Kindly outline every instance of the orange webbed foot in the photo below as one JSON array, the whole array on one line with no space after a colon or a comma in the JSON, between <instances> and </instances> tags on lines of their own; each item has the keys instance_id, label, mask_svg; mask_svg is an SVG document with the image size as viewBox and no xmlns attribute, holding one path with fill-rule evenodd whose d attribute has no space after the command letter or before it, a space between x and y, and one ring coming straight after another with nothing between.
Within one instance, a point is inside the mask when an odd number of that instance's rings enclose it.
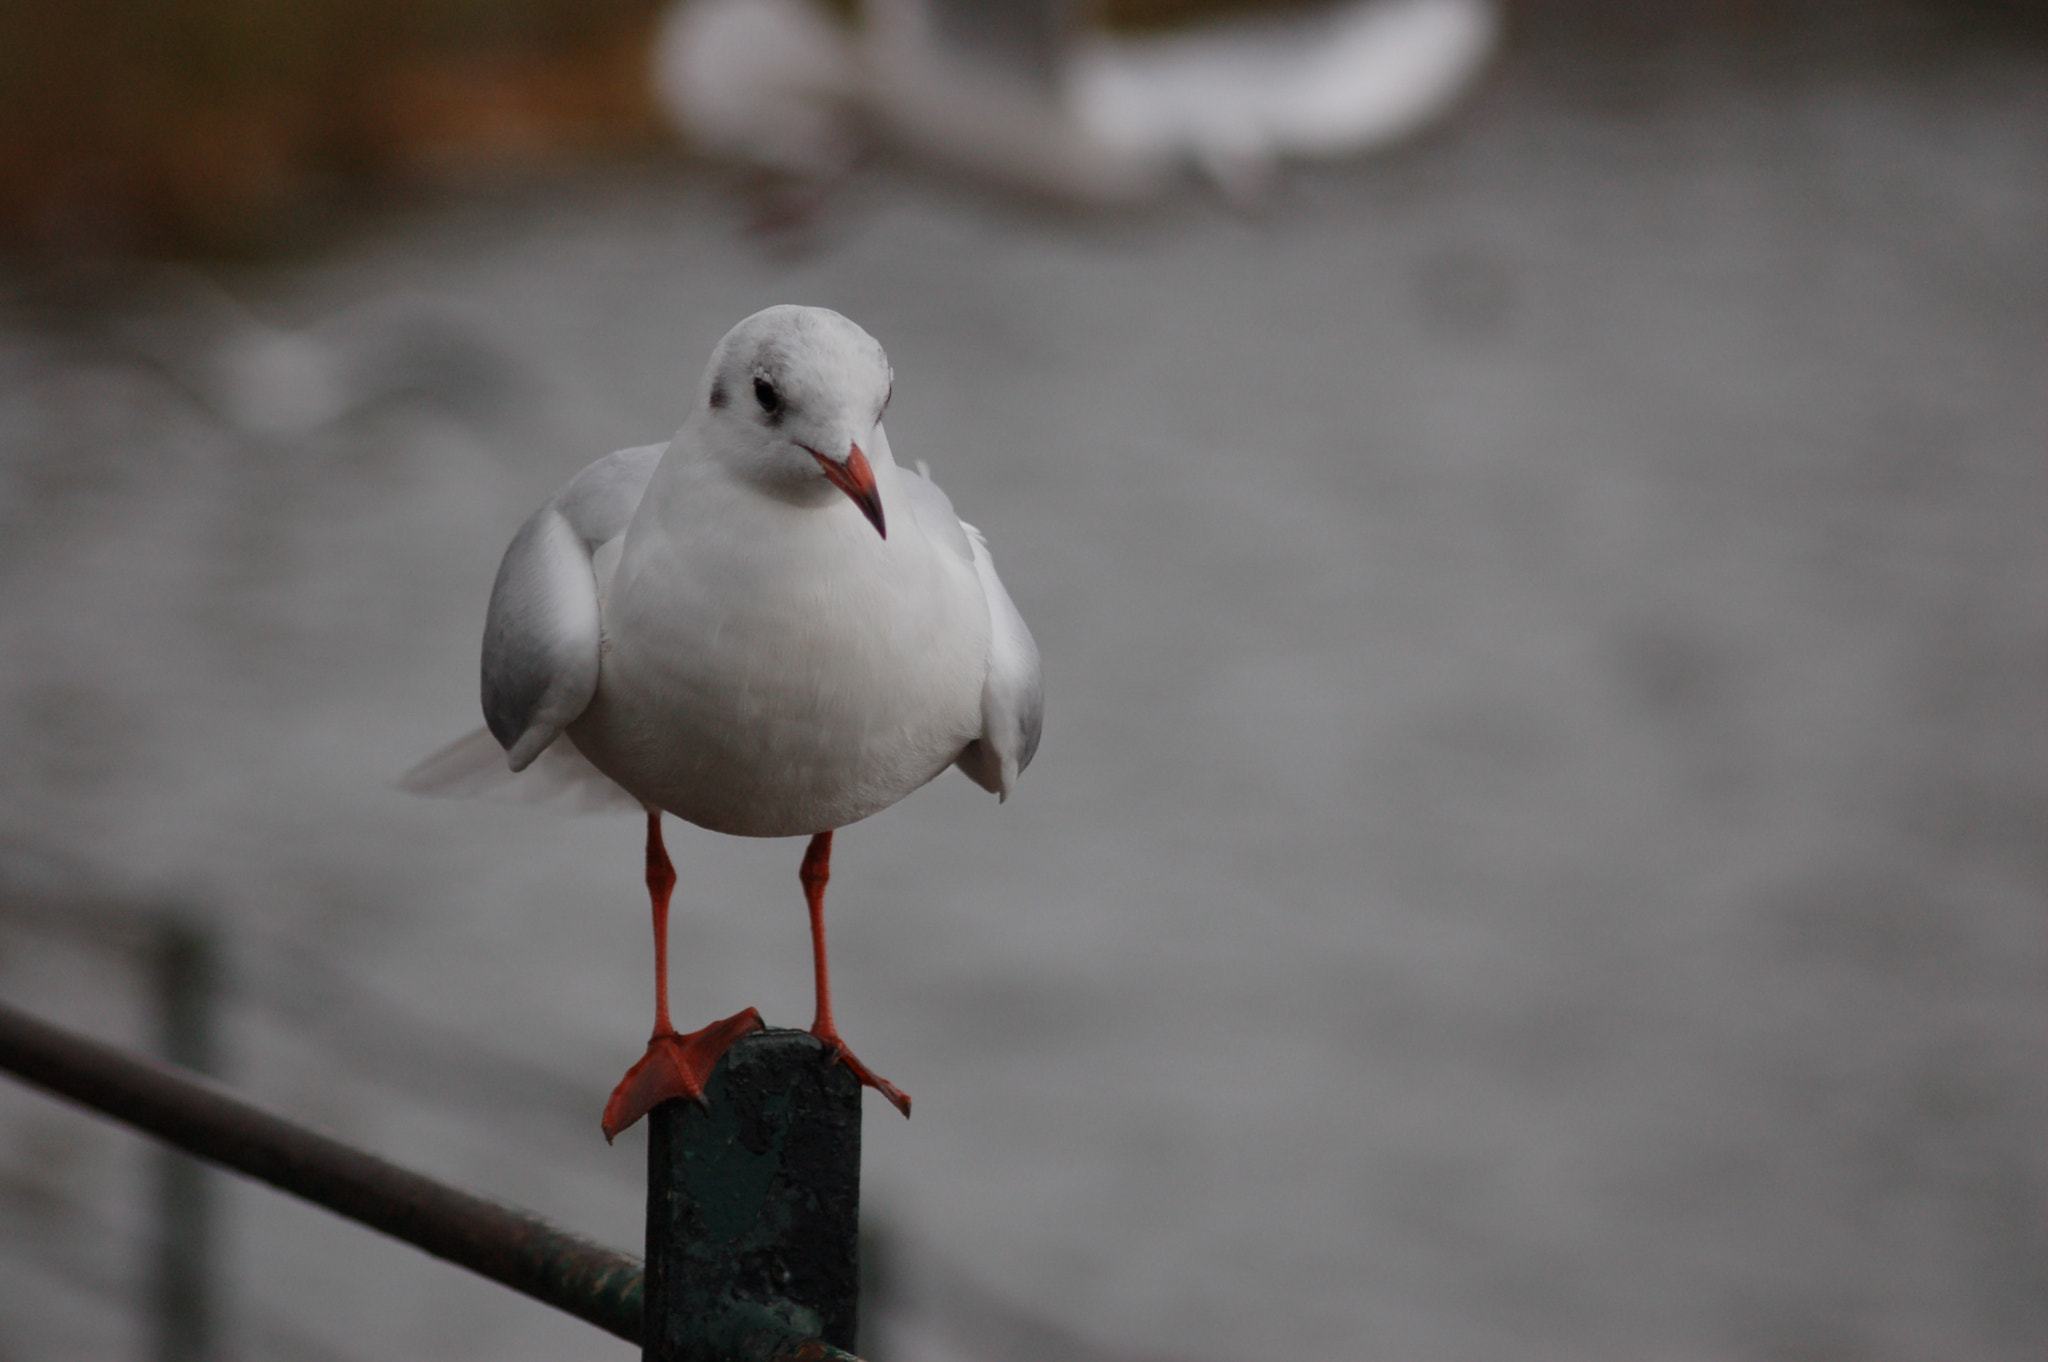
<instances>
[{"instance_id":1,"label":"orange webbed foot","mask_svg":"<svg viewBox=\"0 0 2048 1362\"><path fill-rule=\"evenodd\" d=\"M830 1058L847 1066L864 1086L875 1089L907 1118L911 1115L911 1098L907 1093L876 1074L849 1051L836 1031L824 1032L814 1027L811 1033L826 1045Z\"/></svg>"},{"instance_id":2,"label":"orange webbed foot","mask_svg":"<svg viewBox=\"0 0 2048 1362\"><path fill-rule=\"evenodd\" d=\"M653 1036L643 1057L631 1067L610 1096L603 1113L602 1128L609 1143L661 1102L682 1097L702 1103L705 1084L720 1058L735 1041L764 1027L759 1013L751 1008L686 1036L670 1031Z\"/></svg>"}]
</instances>

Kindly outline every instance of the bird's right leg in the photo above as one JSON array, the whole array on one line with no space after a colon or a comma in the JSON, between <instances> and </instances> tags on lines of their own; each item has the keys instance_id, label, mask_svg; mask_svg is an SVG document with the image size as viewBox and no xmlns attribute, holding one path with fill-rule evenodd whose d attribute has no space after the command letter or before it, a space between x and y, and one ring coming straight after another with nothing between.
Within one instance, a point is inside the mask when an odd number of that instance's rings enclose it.
<instances>
[{"instance_id":1,"label":"bird's right leg","mask_svg":"<svg viewBox=\"0 0 2048 1362\"><path fill-rule=\"evenodd\" d=\"M608 1142L661 1102L680 1097L702 1102L705 1083L724 1052L738 1039L764 1026L757 1010L751 1008L689 1035L678 1035L671 1024L668 1000L667 933L669 905L676 878L662 839L659 812L649 810L646 849L646 877L652 911L657 976L655 1025L645 1054L626 1074L608 1100L601 1123Z\"/></svg>"},{"instance_id":2,"label":"bird's right leg","mask_svg":"<svg viewBox=\"0 0 2048 1362\"><path fill-rule=\"evenodd\" d=\"M813 836L799 869L809 911L813 944L816 1011L811 1033L826 1045L829 1057L847 1066L864 1086L875 1088L907 1118L911 1109L911 1097L897 1086L878 1076L848 1050L836 1026L832 1008L823 911L824 897L830 874L829 864L833 833L828 831Z\"/></svg>"}]
</instances>

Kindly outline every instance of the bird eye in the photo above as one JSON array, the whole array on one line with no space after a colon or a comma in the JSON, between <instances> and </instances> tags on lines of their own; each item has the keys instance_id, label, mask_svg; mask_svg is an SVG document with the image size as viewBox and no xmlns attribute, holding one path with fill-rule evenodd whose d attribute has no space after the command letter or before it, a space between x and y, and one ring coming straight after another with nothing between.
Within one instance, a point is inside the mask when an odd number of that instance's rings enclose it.
<instances>
[{"instance_id":1,"label":"bird eye","mask_svg":"<svg viewBox=\"0 0 2048 1362\"><path fill-rule=\"evenodd\" d=\"M781 397L775 387L764 378L756 377L753 382L754 393L760 406L765 413L774 414L781 408Z\"/></svg>"}]
</instances>

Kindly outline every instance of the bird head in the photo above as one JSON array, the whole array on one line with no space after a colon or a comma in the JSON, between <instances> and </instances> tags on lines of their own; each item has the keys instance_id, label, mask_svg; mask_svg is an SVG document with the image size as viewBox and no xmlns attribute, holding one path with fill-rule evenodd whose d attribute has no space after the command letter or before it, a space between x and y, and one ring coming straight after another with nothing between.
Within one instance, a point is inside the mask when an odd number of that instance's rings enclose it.
<instances>
[{"instance_id":1,"label":"bird head","mask_svg":"<svg viewBox=\"0 0 2048 1362\"><path fill-rule=\"evenodd\" d=\"M880 423L893 389L893 374L881 345L849 319L827 309L786 305L768 308L738 323L719 343L707 368L698 414L706 424L709 452L762 490L799 504L828 504L840 494L850 500L885 539L887 533L880 492L868 450L887 450Z\"/></svg>"}]
</instances>

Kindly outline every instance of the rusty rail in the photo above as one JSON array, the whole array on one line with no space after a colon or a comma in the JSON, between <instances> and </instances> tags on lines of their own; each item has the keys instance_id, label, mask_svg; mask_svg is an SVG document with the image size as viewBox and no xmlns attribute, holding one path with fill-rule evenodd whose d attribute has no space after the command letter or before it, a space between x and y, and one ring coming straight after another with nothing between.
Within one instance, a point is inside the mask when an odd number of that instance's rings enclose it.
<instances>
[{"instance_id":1,"label":"rusty rail","mask_svg":"<svg viewBox=\"0 0 2048 1362\"><path fill-rule=\"evenodd\" d=\"M642 1337L642 1271L640 1262L567 1233L529 1214L447 1186L267 1113L203 1079L67 1032L0 1003L0 1066L37 1086L118 1119L185 1151L276 1187L443 1258L636 1344Z\"/></svg>"},{"instance_id":2,"label":"rusty rail","mask_svg":"<svg viewBox=\"0 0 2048 1362\"><path fill-rule=\"evenodd\" d=\"M647 1362L860 1362L848 1351L854 1330L860 1098L857 1082L806 1033L765 1031L735 1046L712 1078L707 1109L671 1101L651 1114L648 1244L657 1267L651 1294L640 1262L567 1233L526 1212L446 1186L261 1110L202 1077L73 1034L0 1003L0 1068L202 1158L329 1209L642 1346ZM660 1326L645 1329L643 1301L652 1299Z\"/></svg>"}]
</instances>

